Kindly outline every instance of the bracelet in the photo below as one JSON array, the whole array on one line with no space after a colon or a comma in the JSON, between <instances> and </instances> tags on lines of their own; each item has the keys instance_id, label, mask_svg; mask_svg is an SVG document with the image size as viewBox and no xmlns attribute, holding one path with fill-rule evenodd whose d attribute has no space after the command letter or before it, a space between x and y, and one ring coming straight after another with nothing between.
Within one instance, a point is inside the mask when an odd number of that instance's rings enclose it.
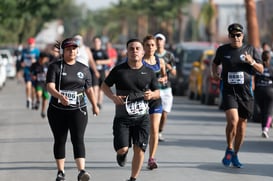
<instances>
[{"instance_id":1,"label":"bracelet","mask_svg":"<svg viewBox=\"0 0 273 181\"><path fill-rule=\"evenodd\" d=\"M249 65L253 66L256 62L254 59L253 62Z\"/></svg>"}]
</instances>

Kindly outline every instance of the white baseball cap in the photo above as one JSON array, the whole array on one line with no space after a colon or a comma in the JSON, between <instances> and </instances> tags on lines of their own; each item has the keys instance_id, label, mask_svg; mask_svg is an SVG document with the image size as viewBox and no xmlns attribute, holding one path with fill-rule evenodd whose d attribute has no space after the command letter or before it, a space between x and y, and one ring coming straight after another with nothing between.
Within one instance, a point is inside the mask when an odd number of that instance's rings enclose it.
<instances>
[{"instance_id":1,"label":"white baseball cap","mask_svg":"<svg viewBox=\"0 0 273 181\"><path fill-rule=\"evenodd\" d=\"M166 38L163 34L159 33L157 34L153 37L161 39L165 41L166 41Z\"/></svg>"}]
</instances>

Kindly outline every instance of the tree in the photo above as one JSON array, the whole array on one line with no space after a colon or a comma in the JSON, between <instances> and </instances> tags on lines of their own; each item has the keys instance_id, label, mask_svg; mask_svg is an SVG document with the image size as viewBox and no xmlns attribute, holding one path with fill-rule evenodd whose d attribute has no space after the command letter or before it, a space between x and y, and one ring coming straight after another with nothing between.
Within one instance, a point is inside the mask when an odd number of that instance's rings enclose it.
<instances>
[{"instance_id":1,"label":"tree","mask_svg":"<svg viewBox=\"0 0 273 181\"><path fill-rule=\"evenodd\" d=\"M202 21L203 25L204 23L205 29L206 38L209 42L213 42L216 32L216 23L217 11L216 6L213 0L209 0L209 2L203 4L203 5L200 12L198 20L199 20L198 23L199 25Z\"/></svg>"},{"instance_id":2,"label":"tree","mask_svg":"<svg viewBox=\"0 0 273 181\"><path fill-rule=\"evenodd\" d=\"M2 0L0 8L0 22L1 26L0 35L1 43L21 43L31 36L35 36L37 32L39 32L43 26L45 22L65 16L67 13L66 9L62 7L68 4L73 7L73 0L34 0L36 1L30 0ZM76 9L72 7L70 12L74 12L72 11ZM64 14L59 14L63 10Z\"/></svg>"}]
</instances>

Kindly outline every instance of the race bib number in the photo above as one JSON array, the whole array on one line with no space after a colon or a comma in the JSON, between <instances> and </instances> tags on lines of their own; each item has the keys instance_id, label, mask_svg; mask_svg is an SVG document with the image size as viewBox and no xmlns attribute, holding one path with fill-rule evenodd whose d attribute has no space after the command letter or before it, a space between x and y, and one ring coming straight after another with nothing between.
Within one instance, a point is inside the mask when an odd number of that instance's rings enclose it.
<instances>
[{"instance_id":1,"label":"race bib number","mask_svg":"<svg viewBox=\"0 0 273 181\"><path fill-rule=\"evenodd\" d=\"M63 90L58 91L63 95L67 97L69 101L69 105L76 105L77 103L77 91L71 91ZM59 102L61 101L59 100L58 100Z\"/></svg>"},{"instance_id":2,"label":"race bib number","mask_svg":"<svg viewBox=\"0 0 273 181\"><path fill-rule=\"evenodd\" d=\"M228 72L228 83L231 84L244 84L244 72Z\"/></svg>"},{"instance_id":3,"label":"race bib number","mask_svg":"<svg viewBox=\"0 0 273 181\"><path fill-rule=\"evenodd\" d=\"M143 115L147 114L148 110L148 103L143 100L141 100L127 103L129 102L127 102L128 96L126 99L126 110L129 115Z\"/></svg>"},{"instance_id":4,"label":"race bib number","mask_svg":"<svg viewBox=\"0 0 273 181\"><path fill-rule=\"evenodd\" d=\"M102 70L103 68L103 66L101 65L96 65L97 70Z\"/></svg>"},{"instance_id":5,"label":"race bib number","mask_svg":"<svg viewBox=\"0 0 273 181\"><path fill-rule=\"evenodd\" d=\"M38 73L37 76L37 81L45 81L46 80L46 76L45 73Z\"/></svg>"}]
</instances>

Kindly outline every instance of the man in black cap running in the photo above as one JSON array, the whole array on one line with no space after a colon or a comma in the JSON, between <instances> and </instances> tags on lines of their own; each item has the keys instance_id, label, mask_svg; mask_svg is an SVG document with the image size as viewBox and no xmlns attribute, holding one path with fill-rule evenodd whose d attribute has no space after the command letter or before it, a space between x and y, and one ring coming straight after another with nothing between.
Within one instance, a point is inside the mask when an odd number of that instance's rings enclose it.
<instances>
[{"instance_id":1,"label":"man in black cap running","mask_svg":"<svg viewBox=\"0 0 273 181\"><path fill-rule=\"evenodd\" d=\"M221 46L217 49L212 68L213 77L218 80L221 79L223 84L222 94L223 96L223 109L224 107L227 122L226 127L226 136L227 146L224 158L223 158L222 162L224 166L230 166L231 162L234 167L240 168L244 165L240 163L237 155L242 144L245 135L247 120L252 116L254 100L252 85L252 78L255 72L263 73L263 67L260 55L254 47L250 45L244 45L243 40L244 36L243 31L243 26L237 23L229 25L228 30L230 43ZM222 63L222 72L220 77L218 67Z\"/></svg>"}]
</instances>

